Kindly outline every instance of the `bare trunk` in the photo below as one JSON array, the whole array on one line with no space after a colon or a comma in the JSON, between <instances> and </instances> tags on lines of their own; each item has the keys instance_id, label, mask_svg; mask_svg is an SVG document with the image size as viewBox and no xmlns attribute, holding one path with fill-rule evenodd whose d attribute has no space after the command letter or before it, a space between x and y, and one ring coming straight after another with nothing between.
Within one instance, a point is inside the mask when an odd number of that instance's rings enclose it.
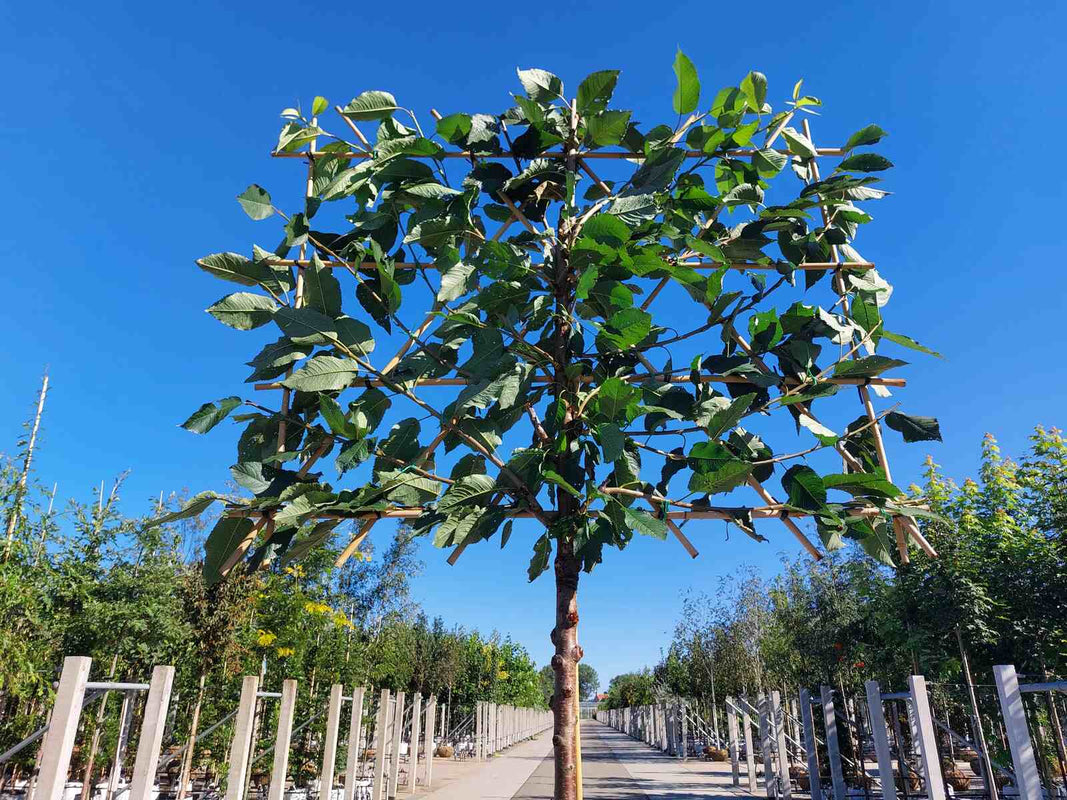
<instances>
[{"instance_id":1,"label":"bare trunk","mask_svg":"<svg viewBox=\"0 0 1067 800\"><path fill-rule=\"evenodd\" d=\"M581 650L577 643L577 592L580 560L575 556L571 541L558 540L555 562L556 594L556 625L551 636L556 650L552 659L555 681L555 692L552 702L554 716L555 800L574 800L577 796L576 778L577 774L577 705L575 700L577 681L577 666L581 656Z\"/></svg>"},{"instance_id":2,"label":"bare trunk","mask_svg":"<svg viewBox=\"0 0 1067 800\"><path fill-rule=\"evenodd\" d=\"M205 693L206 673L200 673L198 696L193 710L187 747L183 760L179 778L179 783L176 800L184 800L187 785L190 779L197 739L200 714Z\"/></svg>"},{"instance_id":3,"label":"bare trunk","mask_svg":"<svg viewBox=\"0 0 1067 800\"><path fill-rule=\"evenodd\" d=\"M14 534L22 508L22 502L25 491L44 405L48 388L49 377L45 373L39 395L37 407L28 443L22 471L16 487L13 504L7 520L4 560L6 562L10 555L13 543Z\"/></svg>"}]
</instances>

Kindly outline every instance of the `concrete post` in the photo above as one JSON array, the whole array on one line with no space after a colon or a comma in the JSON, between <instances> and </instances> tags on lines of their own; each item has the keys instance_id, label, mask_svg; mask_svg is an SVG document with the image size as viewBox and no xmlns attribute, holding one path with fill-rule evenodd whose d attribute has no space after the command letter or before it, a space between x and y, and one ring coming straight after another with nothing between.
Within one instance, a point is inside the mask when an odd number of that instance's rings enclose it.
<instances>
[{"instance_id":1,"label":"concrete post","mask_svg":"<svg viewBox=\"0 0 1067 800\"><path fill-rule=\"evenodd\" d=\"M896 800L896 790L893 776L892 757L888 737L888 732L884 714L880 687L877 681L866 681L865 687L872 731L872 736L878 762L879 779L881 786L881 793L883 800Z\"/></svg>"},{"instance_id":2,"label":"concrete post","mask_svg":"<svg viewBox=\"0 0 1067 800\"><path fill-rule=\"evenodd\" d=\"M1027 721L1016 669L1013 665L997 665L993 667L994 676L1015 773L1017 786L1021 800L1041 800L1043 793Z\"/></svg>"},{"instance_id":3,"label":"concrete post","mask_svg":"<svg viewBox=\"0 0 1067 800\"><path fill-rule=\"evenodd\" d=\"M732 785L740 787L740 766L739 757L740 753L737 711L732 697L726 697L729 757L731 764Z\"/></svg>"},{"instance_id":4,"label":"concrete post","mask_svg":"<svg viewBox=\"0 0 1067 800\"><path fill-rule=\"evenodd\" d=\"M353 692L348 741L348 749L345 775L344 800L355 800L355 785L357 778L361 745L363 733L362 724L363 710L366 691L364 687L356 687Z\"/></svg>"},{"instance_id":5,"label":"concrete post","mask_svg":"<svg viewBox=\"0 0 1067 800\"><path fill-rule=\"evenodd\" d=\"M834 798L836 800L845 800L846 792L842 768L832 687L823 685L821 689L822 706L829 764Z\"/></svg>"},{"instance_id":6,"label":"concrete post","mask_svg":"<svg viewBox=\"0 0 1067 800\"><path fill-rule=\"evenodd\" d=\"M393 714L392 737L391 757L392 759L389 779L388 800L396 799L399 779L400 753L400 747L404 725L405 699L405 692L399 690L396 694L395 706Z\"/></svg>"},{"instance_id":7,"label":"concrete post","mask_svg":"<svg viewBox=\"0 0 1067 800\"><path fill-rule=\"evenodd\" d=\"M337 742L340 723L343 685L335 682L331 687L328 708L323 757L320 773L320 800L330 800L334 780L336 761Z\"/></svg>"},{"instance_id":8,"label":"concrete post","mask_svg":"<svg viewBox=\"0 0 1067 800\"><path fill-rule=\"evenodd\" d=\"M374 780L372 790L372 800L381 800L385 773L386 752L388 729L390 717L390 690L384 688L381 692L375 727L375 744L376 756L374 770Z\"/></svg>"},{"instance_id":9,"label":"concrete post","mask_svg":"<svg viewBox=\"0 0 1067 800\"><path fill-rule=\"evenodd\" d=\"M685 702L681 701L678 705L678 710L681 722L680 726L681 732L681 742L680 746L681 750L680 756L683 761L686 761L688 757L688 710Z\"/></svg>"},{"instance_id":10,"label":"concrete post","mask_svg":"<svg viewBox=\"0 0 1067 800\"><path fill-rule=\"evenodd\" d=\"M928 800L945 800L945 788L940 768L940 761L937 749L935 731L926 688L925 677L913 674L909 679L909 688L918 732L919 749L923 767L924 778L927 784L926 793Z\"/></svg>"},{"instance_id":11,"label":"concrete post","mask_svg":"<svg viewBox=\"0 0 1067 800\"><path fill-rule=\"evenodd\" d=\"M437 704L436 695L432 695L427 704L425 712L424 734L425 740L425 789L430 790L432 783L432 771L435 747L434 735Z\"/></svg>"},{"instance_id":12,"label":"concrete post","mask_svg":"<svg viewBox=\"0 0 1067 800\"><path fill-rule=\"evenodd\" d=\"M779 690L773 690L770 696L770 701L771 720L773 724L773 736L776 747L778 762L778 773L781 789L782 797L788 800L791 796L791 781L789 772L790 762L786 732L786 713L781 701L781 696Z\"/></svg>"},{"instance_id":13,"label":"concrete post","mask_svg":"<svg viewBox=\"0 0 1067 800\"><path fill-rule=\"evenodd\" d=\"M752 720L747 710L744 710L742 717L746 754L746 767L748 774L749 793L755 794L757 790L757 779L754 747L752 735Z\"/></svg>"},{"instance_id":14,"label":"concrete post","mask_svg":"<svg viewBox=\"0 0 1067 800\"><path fill-rule=\"evenodd\" d=\"M773 769L770 712L770 698L762 693L757 696L757 703L756 707L759 714L759 728L764 774L766 797L774 798L776 782Z\"/></svg>"},{"instance_id":15,"label":"concrete post","mask_svg":"<svg viewBox=\"0 0 1067 800\"><path fill-rule=\"evenodd\" d=\"M129 800L149 800L156 781L156 769L159 765L159 749L163 742L163 731L166 726L166 710L171 706L171 688L174 683L174 667L155 667L152 672L152 683L148 688L148 697L144 704L144 718L141 722L141 736L137 748L137 757L133 759L133 776L130 780L130 791Z\"/></svg>"},{"instance_id":16,"label":"concrete post","mask_svg":"<svg viewBox=\"0 0 1067 800\"><path fill-rule=\"evenodd\" d=\"M800 711L803 729L803 738L810 784L810 789L813 800L821 800L822 794L817 744L813 719L811 698L808 690L802 689L800 693Z\"/></svg>"},{"instance_id":17,"label":"concrete post","mask_svg":"<svg viewBox=\"0 0 1067 800\"><path fill-rule=\"evenodd\" d=\"M479 760L483 760L484 756L482 744L483 736L483 725L482 702L476 700L475 711L475 757Z\"/></svg>"},{"instance_id":18,"label":"concrete post","mask_svg":"<svg viewBox=\"0 0 1067 800\"><path fill-rule=\"evenodd\" d=\"M250 675L243 678L238 711L235 721L234 735L231 745L229 760L229 768L225 800L242 800L245 790L252 744L252 737L259 680L259 675Z\"/></svg>"},{"instance_id":19,"label":"concrete post","mask_svg":"<svg viewBox=\"0 0 1067 800\"><path fill-rule=\"evenodd\" d=\"M61 800L65 785L83 702L86 685L93 659L86 657L66 657L64 662L52 714L42 745L41 764L35 797L39 800Z\"/></svg>"},{"instance_id":20,"label":"concrete post","mask_svg":"<svg viewBox=\"0 0 1067 800\"><path fill-rule=\"evenodd\" d=\"M413 698L412 711L412 723L410 739L408 770L408 789L410 793L415 793L417 780L418 757L420 733L422 705L421 692L416 692Z\"/></svg>"},{"instance_id":21,"label":"concrete post","mask_svg":"<svg viewBox=\"0 0 1067 800\"><path fill-rule=\"evenodd\" d=\"M298 684L296 680L288 679L282 684L275 743L273 766L268 793L268 800L283 800L285 791L288 763Z\"/></svg>"}]
</instances>

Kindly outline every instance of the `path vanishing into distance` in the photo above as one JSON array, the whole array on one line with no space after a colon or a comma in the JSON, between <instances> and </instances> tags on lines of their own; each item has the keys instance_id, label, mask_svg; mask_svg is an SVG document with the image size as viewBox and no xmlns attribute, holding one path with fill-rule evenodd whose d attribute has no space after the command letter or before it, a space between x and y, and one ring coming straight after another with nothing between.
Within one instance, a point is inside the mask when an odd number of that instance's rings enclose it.
<instances>
[{"instance_id":1,"label":"path vanishing into distance","mask_svg":"<svg viewBox=\"0 0 1067 800\"><path fill-rule=\"evenodd\" d=\"M585 800L606 800L614 798L686 800L690 798L754 797L749 793L731 785L730 764L692 759L685 761L668 756L597 721L585 719L582 723L583 788ZM423 796L440 800L552 800L553 768L551 730L534 739L511 748L472 770L450 771L438 786L438 774L435 767L435 789Z\"/></svg>"}]
</instances>

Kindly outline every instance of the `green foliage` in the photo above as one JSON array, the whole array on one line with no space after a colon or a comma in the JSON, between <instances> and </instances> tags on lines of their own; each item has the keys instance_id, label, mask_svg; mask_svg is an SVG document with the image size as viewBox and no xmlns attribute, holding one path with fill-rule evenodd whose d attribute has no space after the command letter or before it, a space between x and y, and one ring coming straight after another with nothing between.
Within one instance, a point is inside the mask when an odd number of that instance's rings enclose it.
<instances>
[{"instance_id":1,"label":"green foliage","mask_svg":"<svg viewBox=\"0 0 1067 800\"><path fill-rule=\"evenodd\" d=\"M325 516L362 518L397 509L420 512L412 528L448 548L490 539L514 516L532 516L541 523L529 571L531 580L548 569L554 542L564 542L587 571L602 560L605 546L622 549L635 533L666 539L665 513L673 508L714 509L713 499L778 474L794 511L809 513L829 550L852 538L878 559L889 560L884 520L867 525L871 512L907 513L914 504L885 482L863 423L838 434L815 419L811 408L829 403L843 381L867 381L906 363L879 351L887 343L930 352L906 336L885 331L891 287L873 268L807 271L804 263L863 262L853 243L872 216L859 205L884 196L876 178L891 162L866 149L886 134L871 124L849 137L843 162L816 181L814 142L790 122L820 102L795 88L778 112L766 76L754 70L716 93L703 92L696 67L680 50L674 59L673 121L639 127L617 102L619 71L601 70L584 77L569 101L560 77L541 69L520 69L513 104L498 114L455 112L426 127L395 95L378 89L360 93L340 111L346 122L331 133L324 97L312 102L313 120L290 108L276 148L282 156L314 149L308 195L287 209L256 183L237 198L253 221L277 221L284 241L273 253L253 245L252 258L221 252L197 262L210 275L254 289L228 295L207 310L227 326L246 332L275 321L283 335L252 358L253 380L272 380L286 398L262 414L234 416L244 427L232 473L255 498L244 500L255 513L271 512L276 526L248 551L283 559L301 525ZM806 442L796 455L776 458L764 417L795 421ZM910 442L940 438L937 420L895 412L886 421ZM184 426L203 433L236 409L237 396L203 406ZM211 565L225 563L249 531L229 526L212 537ZM696 435L670 462L642 436L676 431ZM682 471L689 500L657 499L649 475L661 475L661 488ZM438 446L477 458L477 467L450 478ZM733 501L718 512L758 539L749 510ZM369 414L352 392L378 391L396 409ZM829 483L840 461L814 452L832 448L850 455L848 482ZM370 145L348 141L348 122L375 128ZM288 467L292 461L309 463L334 450L333 471L316 462L316 472ZM780 313L771 301L793 290L808 293ZM370 358L380 344L392 361ZM688 314L696 327L677 330ZM444 379L449 392L426 385Z\"/></svg>"}]
</instances>

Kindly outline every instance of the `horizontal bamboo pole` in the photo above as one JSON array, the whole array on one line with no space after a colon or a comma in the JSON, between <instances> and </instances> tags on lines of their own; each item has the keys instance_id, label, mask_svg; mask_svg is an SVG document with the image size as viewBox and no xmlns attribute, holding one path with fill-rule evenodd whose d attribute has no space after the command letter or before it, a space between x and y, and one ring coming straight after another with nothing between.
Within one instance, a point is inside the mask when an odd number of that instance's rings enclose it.
<instances>
[{"instance_id":1,"label":"horizontal bamboo pole","mask_svg":"<svg viewBox=\"0 0 1067 800\"><path fill-rule=\"evenodd\" d=\"M435 155L409 155L408 158L427 159L440 159L447 158L509 160L516 158L528 159L528 155L505 151L490 153L476 153L469 151L445 150ZM357 152L284 152L272 151L271 156L277 158L330 158L352 160L371 158L372 154ZM643 152L621 151L586 151L578 154L581 159L622 160L643 160L648 157ZM817 156L846 156L849 151L841 147L816 148ZM728 157L745 157L754 155L758 150L754 148L741 148L725 151ZM564 159L567 155L562 151L550 151L538 154L537 158L553 158ZM709 154L696 150L686 150L685 157L689 159L708 158ZM790 150L779 148L769 148L780 154L791 155Z\"/></svg>"},{"instance_id":2,"label":"horizontal bamboo pole","mask_svg":"<svg viewBox=\"0 0 1067 800\"><path fill-rule=\"evenodd\" d=\"M715 269L724 268L737 271L776 271L780 268L789 268L800 271L815 271L843 269L849 271L867 271L875 268L874 262L808 262L797 265L782 261L765 264L742 262L731 262L723 264L719 262L683 260L677 264L695 269ZM362 272L376 273L378 268L376 261L353 262L330 260L320 262L322 266L333 269L357 269ZM261 262L276 266L291 267L308 267L312 261L305 259L279 259L269 258ZM434 269L433 263L394 262L394 269L406 270L411 269Z\"/></svg>"},{"instance_id":3,"label":"horizontal bamboo pole","mask_svg":"<svg viewBox=\"0 0 1067 800\"><path fill-rule=\"evenodd\" d=\"M906 378L846 378L825 378L820 382L841 385L853 385L858 386L877 385L895 387L906 387ZM416 386L430 387L437 386L467 386L470 382L466 377L421 379L411 382ZM743 376L729 375L700 375L697 383L752 383ZM348 384L353 387L376 387L391 386L393 382L385 383L378 379L358 377ZM660 374L642 374L622 376L627 382L634 383L649 379L663 380ZM277 390L284 387L278 382L254 384L254 390L259 391ZM691 383L691 375L673 375L668 381L672 383ZM551 383L551 379L546 376L535 376L530 380L535 384ZM590 384L595 382L595 376L583 375L578 378L580 383ZM781 378L780 383L791 385L801 385L802 381L790 378Z\"/></svg>"}]
</instances>

